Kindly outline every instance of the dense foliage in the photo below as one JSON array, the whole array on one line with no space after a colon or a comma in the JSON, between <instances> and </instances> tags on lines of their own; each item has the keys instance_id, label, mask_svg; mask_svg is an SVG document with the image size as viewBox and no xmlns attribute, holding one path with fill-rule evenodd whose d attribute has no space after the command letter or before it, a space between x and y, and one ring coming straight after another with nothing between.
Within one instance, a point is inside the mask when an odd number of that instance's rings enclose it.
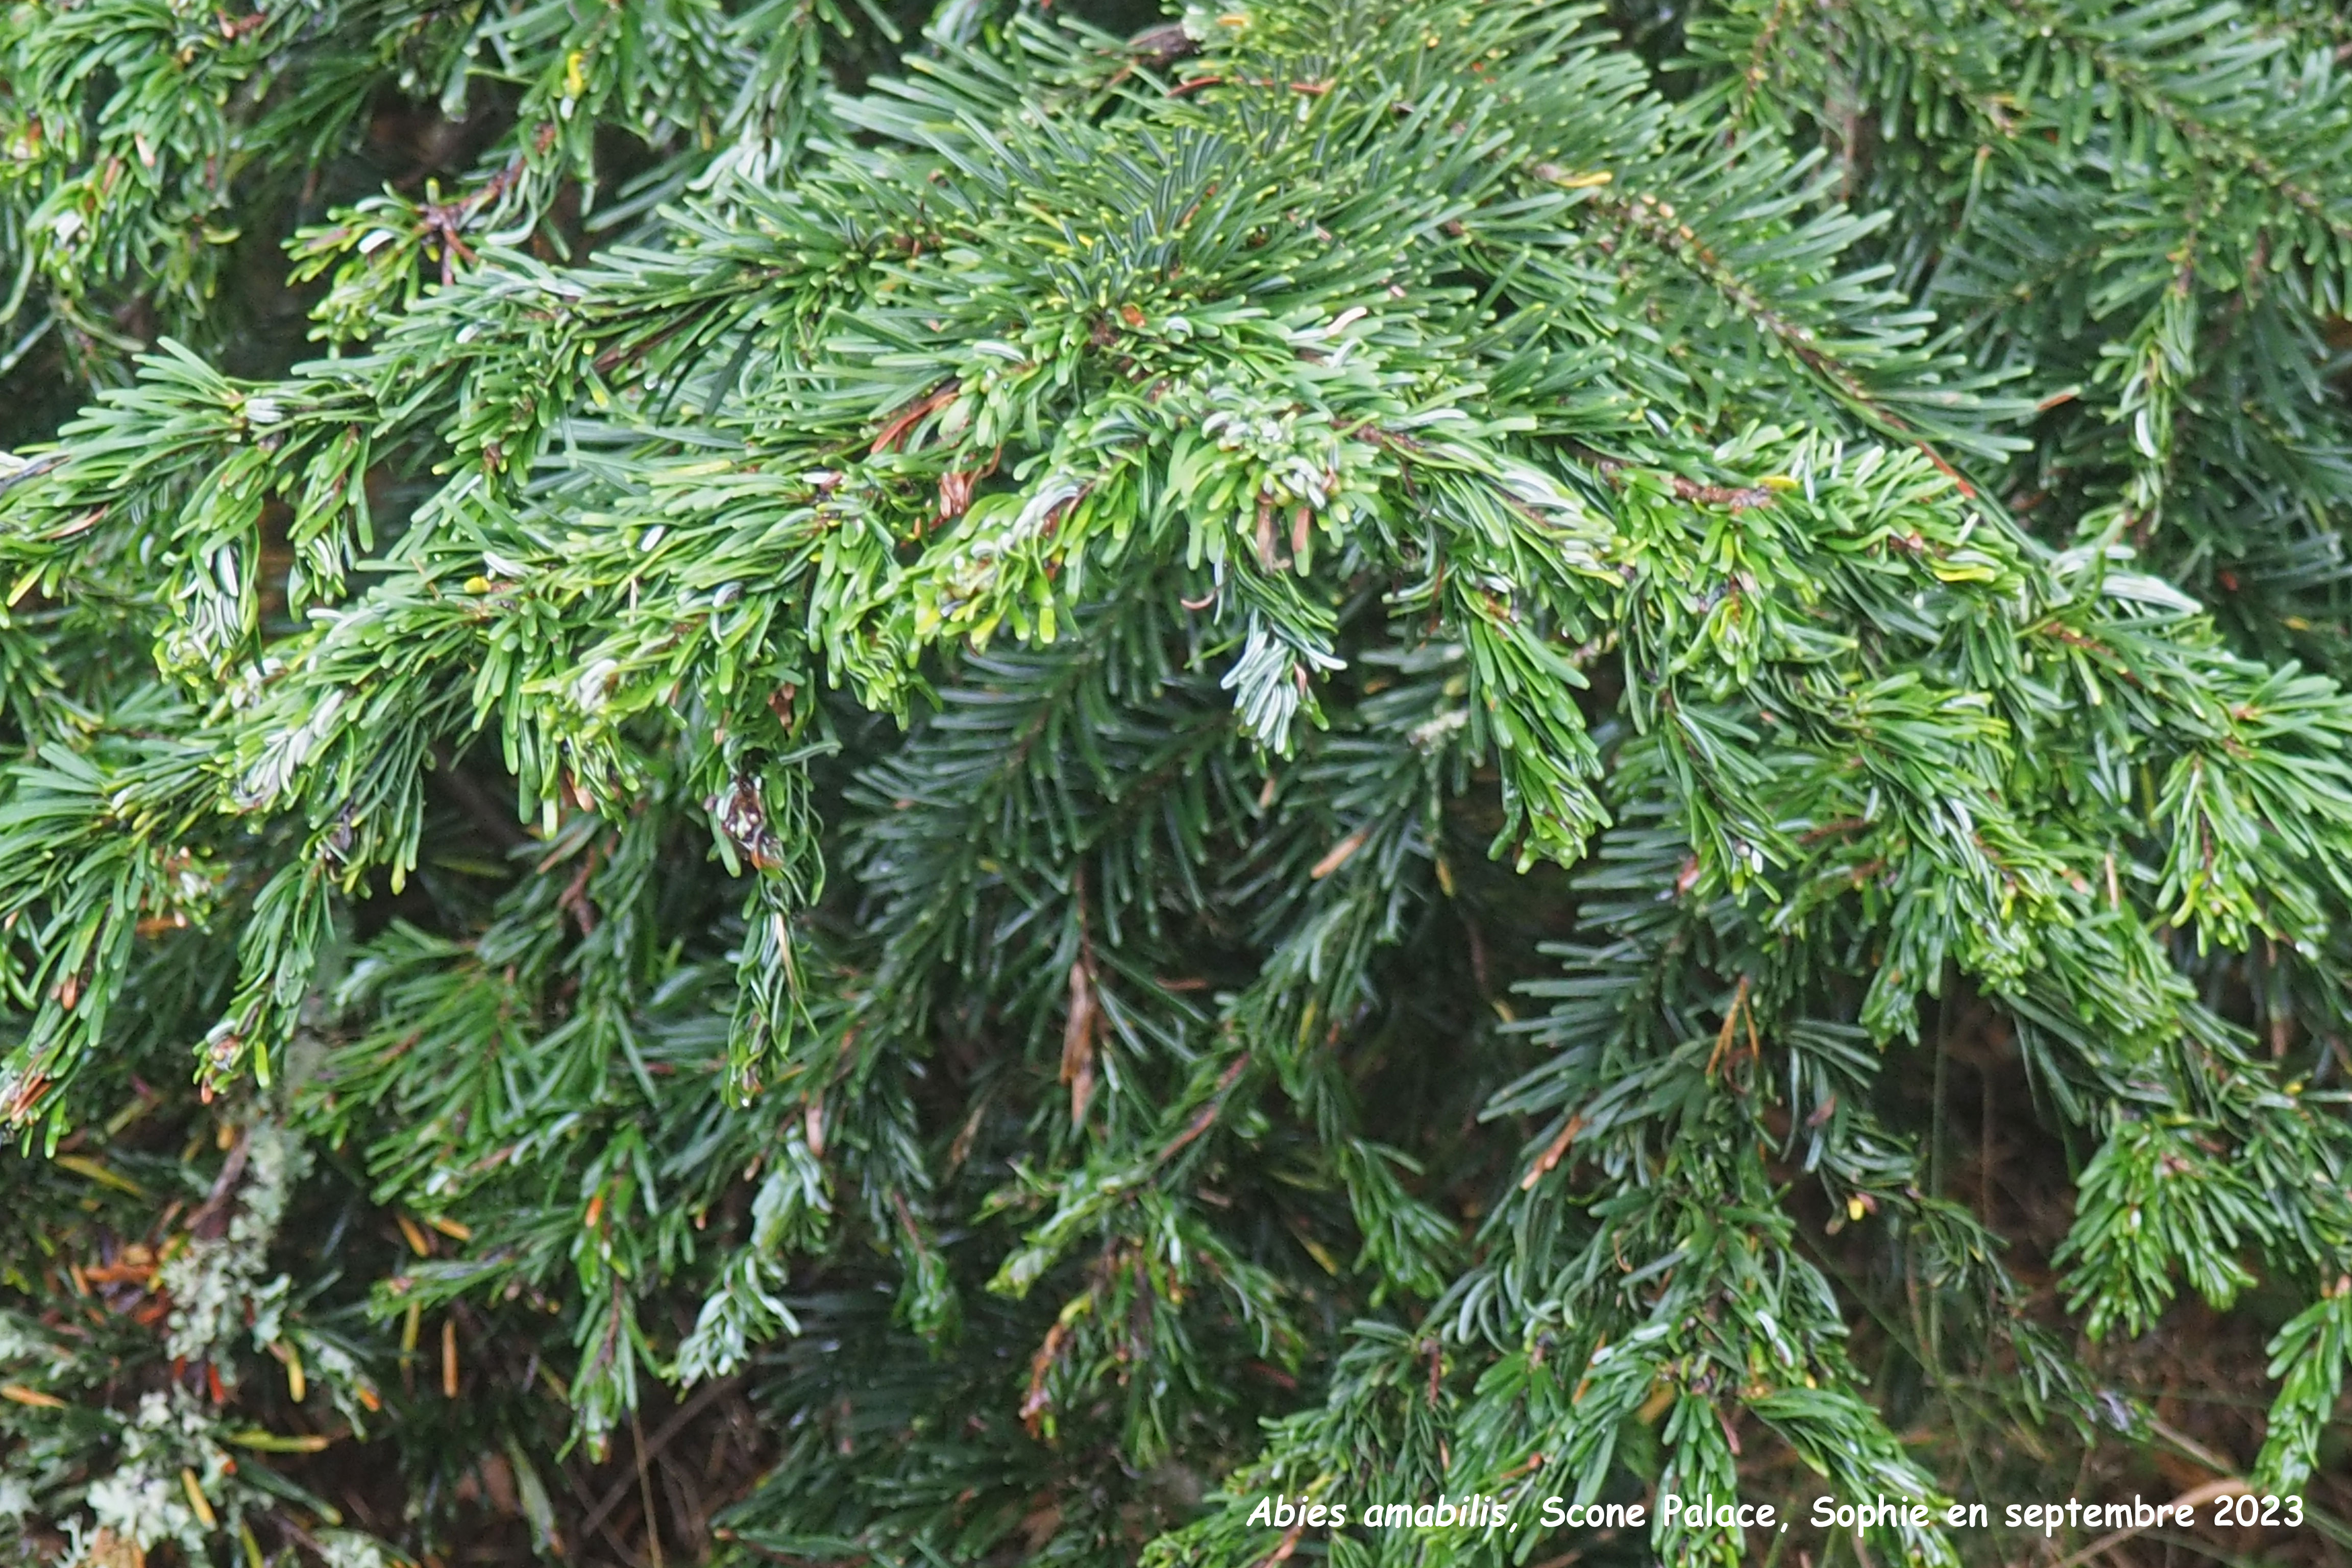
<instances>
[{"instance_id":1,"label":"dense foliage","mask_svg":"<svg viewBox=\"0 0 2352 1568\"><path fill-rule=\"evenodd\" d=\"M1797 1540L1721 1528L1306 1532L1249 1522L1254 1500L1706 1496L1985 1499L2252 1483L2306 1496L2302 1531L2201 1546L2342 1563L2351 1296L2352 421L2343 383L2352 237L2352 28L2323 0L1730 0L1606 12L1530 0L1247 0L1190 8L736 0L18 0L0 10L0 1113L14 1134L0 1245L0 1529L24 1561L1194 1564L1793 1561ZM1801 1540L1807 1562L1991 1560L2014 1542L1932 1524Z\"/></svg>"}]
</instances>

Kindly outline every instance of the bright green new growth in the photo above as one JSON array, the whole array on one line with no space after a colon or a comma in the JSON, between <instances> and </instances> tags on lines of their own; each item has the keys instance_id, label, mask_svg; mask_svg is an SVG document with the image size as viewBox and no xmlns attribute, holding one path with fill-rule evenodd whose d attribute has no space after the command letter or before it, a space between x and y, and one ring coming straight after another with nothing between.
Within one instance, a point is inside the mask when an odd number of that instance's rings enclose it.
<instances>
[{"instance_id":1,"label":"bright green new growth","mask_svg":"<svg viewBox=\"0 0 2352 1568\"><path fill-rule=\"evenodd\" d=\"M104 381L110 288L138 290L165 339L56 438L0 459L0 650L16 756L0 784L5 1117L37 1152L186 1062L269 1139L293 1129L363 1173L377 1205L453 1221L467 1244L380 1283L374 1319L306 1327L303 1294L222 1359L293 1344L354 1422L369 1421L400 1318L464 1300L568 1333L568 1416L499 1418L509 1451L625 1430L649 1379L761 1378L782 1448L737 1539L793 1558L1258 1564L1285 1543L1237 1506L1187 1510L1180 1472L1233 1496L1591 1498L1627 1481L1725 1497L1760 1433L1848 1497L1981 1495L1906 1445L1844 1347L1874 1289L1826 1263L1820 1227L1873 1226L1902 1312L1930 1303L1964 1423L2147 1436L2029 1295L1880 1079L1968 995L2005 1018L2043 1110L2085 1155L2060 1279L2065 1316L2096 1338L2146 1333L2184 1288L2222 1308L2264 1279L2293 1294L2259 1484L2304 1486L2352 1356L2352 1135L2340 1109L2352 778L2336 532L2352 489L2334 351L2352 247L2351 110L2320 15L2172 4L1852 4L1837 28L1760 2L1706 6L1664 79L1591 10L1522 0L1203 5L1129 41L1075 21L955 6L859 94L825 95L826 38L877 18L781 5L493 6L502 23L399 5L271 6L235 24L152 1L5 14L6 131L47 140L0 178L0 256L19 267L18 330L68 331ZM215 229L327 156L371 92L450 93L495 58L517 121L460 195L370 198L291 241L326 356L258 381L219 370ZM563 192L597 193L603 121L672 149L617 197L623 237L574 261L533 240ZM8 1303L0 1372L97 1411L101 1372ZM74 100L98 70L137 81L133 12L187 43L185 97ZM1422 1562L1402 1531L1332 1538L1335 1564ZM1665 1562L1737 1562L1736 1531L1654 1536ZM1985 1550L1932 1529L1869 1542L1905 1562ZM7 1406L0 1432L57 1459L44 1412ZM26 1466L53 1518L82 1506L58 1467ZM1532 1528L1451 1562L1549 1556Z\"/></svg>"}]
</instances>

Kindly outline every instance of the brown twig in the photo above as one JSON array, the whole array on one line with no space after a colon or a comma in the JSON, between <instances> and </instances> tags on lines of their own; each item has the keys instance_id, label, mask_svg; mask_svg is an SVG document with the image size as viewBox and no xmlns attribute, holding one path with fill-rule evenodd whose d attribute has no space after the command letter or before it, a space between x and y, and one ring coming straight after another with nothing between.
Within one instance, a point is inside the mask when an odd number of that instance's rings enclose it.
<instances>
[{"instance_id":1,"label":"brown twig","mask_svg":"<svg viewBox=\"0 0 2352 1568\"><path fill-rule=\"evenodd\" d=\"M2141 1533L2147 1527L2134 1525L2108 1533L2058 1562L2053 1568L2077 1568ZM2221 1496L2242 1492L2247 1489L2244 1481L2233 1477L2226 1477L2201 1485L2182 1493L2168 1506L2177 1510L2184 1507L2192 1509Z\"/></svg>"},{"instance_id":2,"label":"brown twig","mask_svg":"<svg viewBox=\"0 0 2352 1568\"><path fill-rule=\"evenodd\" d=\"M668 1417L639 1451L641 1458L658 1454L710 1405L739 1389L740 1378L728 1378L706 1384ZM579 1532L584 1542L624 1501L635 1480L633 1476L615 1484L590 1509Z\"/></svg>"},{"instance_id":3,"label":"brown twig","mask_svg":"<svg viewBox=\"0 0 2352 1568\"><path fill-rule=\"evenodd\" d=\"M642 1568L643 1560L621 1540L616 1531L598 1510L603 1505L593 1506L580 1481L568 1464L558 1467L572 1497L585 1511L589 1521L580 1531L579 1540L582 1544L601 1531L604 1540L627 1568Z\"/></svg>"},{"instance_id":4,"label":"brown twig","mask_svg":"<svg viewBox=\"0 0 2352 1568\"><path fill-rule=\"evenodd\" d=\"M219 1232L207 1229L226 1208L245 1169L250 1155L250 1140L248 1132L241 1132L230 1152L204 1204L189 1215L184 1224L189 1232L201 1236L217 1236Z\"/></svg>"},{"instance_id":5,"label":"brown twig","mask_svg":"<svg viewBox=\"0 0 2352 1568\"><path fill-rule=\"evenodd\" d=\"M635 1468L641 1503L646 1537L653 1568L666 1568L653 1499L646 1440L637 1412L633 1407L630 1412L630 1424L635 1452Z\"/></svg>"}]
</instances>

